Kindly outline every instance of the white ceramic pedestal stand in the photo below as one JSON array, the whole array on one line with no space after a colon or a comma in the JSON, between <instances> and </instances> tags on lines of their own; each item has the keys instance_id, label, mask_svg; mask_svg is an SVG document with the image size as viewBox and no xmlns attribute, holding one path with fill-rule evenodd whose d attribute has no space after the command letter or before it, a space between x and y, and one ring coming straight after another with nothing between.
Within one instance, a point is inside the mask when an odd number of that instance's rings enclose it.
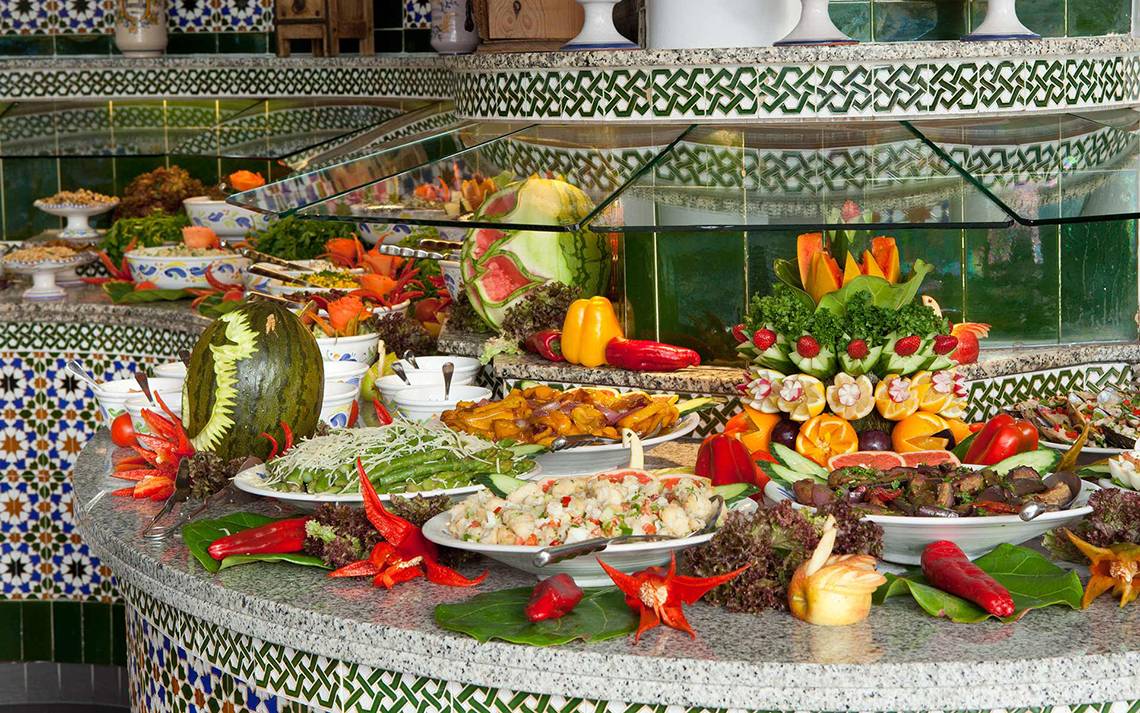
<instances>
[{"instance_id":1,"label":"white ceramic pedestal stand","mask_svg":"<svg viewBox=\"0 0 1140 713\"><path fill-rule=\"evenodd\" d=\"M5 262L4 267L6 271L16 274L32 275L32 286L21 294L25 301L60 301L66 297L66 293L56 282L56 274L62 271L73 270L79 266L92 261L96 257L90 253L81 253L68 260L31 263L17 263Z\"/></svg>"},{"instance_id":2,"label":"white ceramic pedestal stand","mask_svg":"<svg viewBox=\"0 0 1140 713\"><path fill-rule=\"evenodd\" d=\"M802 45L825 45L856 44L857 41L843 34L834 24L830 18L829 11L829 0L802 0L802 8L799 21L795 28L785 37L773 44L777 46Z\"/></svg>"},{"instance_id":3,"label":"white ceramic pedestal stand","mask_svg":"<svg viewBox=\"0 0 1140 713\"><path fill-rule=\"evenodd\" d=\"M577 0L584 10L585 14L584 24L580 33L560 49L568 51L577 50L632 49L638 47L617 31L613 21L613 9L619 0Z\"/></svg>"},{"instance_id":4,"label":"white ceramic pedestal stand","mask_svg":"<svg viewBox=\"0 0 1140 713\"><path fill-rule=\"evenodd\" d=\"M32 204L37 208L51 215L67 218L67 225L57 236L64 240L94 239L99 237L98 232L89 223L89 218L108 212L116 206L117 202L86 205L48 204L39 199Z\"/></svg>"},{"instance_id":5,"label":"white ceramic pedestal stand","mask_svg":"<svg viewBox=\"0 0 1140 713\"><path fill-rule=\"evenodd\" d=\"M982 41L1025 40L1040 39L1040 35L1031 31L1020 22L1016 10L1015 0L989 0L985 19L973 32L963 38L964 41Z\"/></svg>"}]
</instances>

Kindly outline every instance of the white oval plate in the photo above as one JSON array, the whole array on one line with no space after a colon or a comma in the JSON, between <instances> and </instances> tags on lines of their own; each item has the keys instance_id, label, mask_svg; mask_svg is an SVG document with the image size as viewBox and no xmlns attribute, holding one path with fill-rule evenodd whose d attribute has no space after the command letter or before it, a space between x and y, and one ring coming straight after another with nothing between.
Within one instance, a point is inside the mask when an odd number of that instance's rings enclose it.
<instances>
[{"instance_id":1,"label":"white oval plate","mask_svg":"<svg viewBox=\"0 0 1140 713\"><path fill-rule=\"evenodd\" d=\"M1082 456L1086 455L1107 457L1120 454L1130 449L1084 447L1081 451ZM1040 441L1039 445L1046 448L1062 452L1067 452L1072 446L1072 444L1063 444L1045 441Z\"/></svg>"},{"instance_id":2,"label":"white oval plate","mask_svg":"<svg viewBox=\"0 0 1140 713\"><path fill-rule=\"evenodd\" d=\"M607 470L628 465L628 449L619 443L582 446L556 452L537 453L534 457L535 461L542 466L544 475L578 475ZM646 451L657 445L682 438L690 434L699 426L700 414L692 413L680 420L672 431L640 441Z\"/></svg>"},{"instance_id":3,"label":"white oval plate","mask_svg":"<svg viewBox=\"0 0 1140 713\"><path fill-rule=\"evenodd\" d=\"M1087 503L1091 493L1101 488L1088 481L1082 481L1082 489L1069 509L1045 513L1028 522L1023 521L1016 515L952 518L868 515L863 518L883 527L883 560L905 564L919 564L922 552L928 544L940 540L950 540L956 543L970 559L975 559L1003 543L1018 544L1042 535L1049 530L1074 524L1093 510ZM775 481L769 481L764 490L765 498L776 503L789 499L797 509L809 507L797 503L789 490Z\"/></svg>"},{"instance_id":4,"label":"white oval plate","mask_svg":"<svg viewBox=\"0 0 1140 713\"><path fill-rule=\"evenodd\" d=\"M340 494L326 493L288 492L275 489L265 483L265 464L258 464L236 474L233 479L233 484L237 489L257 496L275 499L307 512L314 510L322 504L331 503L362 506L363 496L358 493L348 493ZM461 496L474 493L484 489L483 485L473 485L464 487L405 493L378 493L381 502L401 497L408 498L420 496L429 497L440 495ZM542 473L542 467L536 463L532 470L519 478L526 480L536 477Z\"/></svg>"},{"instance_id":5,"label":"white oval plate","mask_svg":"<svg viewBox=\"0 0 1140 713\"><path fill-rule=\"evenodd\" d=\"M443 512L431 519L421 528L425 537L438 545L475 552L542 579L562 573L568 574L582 587L611 585L612 581L597 562L596 557L601 557L609 565L625 573L637 572L647 567L667 565L672 553L710 541L715 533L657 542L648 542L612 545L602 552L559 562L540 568L534 566L532 559L544 546L491 545L462 541L446 532L451 512ZM732 505L731 510L752 513L758 506L753 500L743 499Z\"/></svg>"}]
</instances>

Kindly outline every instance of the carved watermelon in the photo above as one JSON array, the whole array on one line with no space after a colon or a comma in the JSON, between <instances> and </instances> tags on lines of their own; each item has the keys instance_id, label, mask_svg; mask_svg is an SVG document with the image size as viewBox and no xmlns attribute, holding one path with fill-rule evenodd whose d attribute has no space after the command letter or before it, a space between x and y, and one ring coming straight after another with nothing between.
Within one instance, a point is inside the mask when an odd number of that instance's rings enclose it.
<instances>
[{"instance_id":1,"label":"carved watermelon","mask_svg":"<svg viewBox=\"0 0 1140 713\"><path fill-rule=\"evenodd\" d=\"M271 446L259 433L266 432L281 440L280 420L289 425L298 439L312 435L317 425L323 396L323 359L313 335L290 310L274 301L250 301L218 318L203 332L192 353L183 392L183 424L196 450L214 453L225 459L255 455L265 459Z\"/></svg>"},{"instance_id":2,"label":"carved watermelon","mask_svg":"<svg viewBox=\"0 0 1140 713\"><path fill-rule=\"evenodd\" d=\"M488 324L498 329L507 309L534 288L551 280L581 287L586 297L603 293L607 287L610 262L610 247L606 237L587 230L560 232L484 228L469 230L461 257L461 267L466 292L472 305ZM476 220L519 225L566 225L576 223L595 207L589 197L578 188L562 180L532 177L510 185L487 199L479 210Z\"/></svg>"}]
</instances>

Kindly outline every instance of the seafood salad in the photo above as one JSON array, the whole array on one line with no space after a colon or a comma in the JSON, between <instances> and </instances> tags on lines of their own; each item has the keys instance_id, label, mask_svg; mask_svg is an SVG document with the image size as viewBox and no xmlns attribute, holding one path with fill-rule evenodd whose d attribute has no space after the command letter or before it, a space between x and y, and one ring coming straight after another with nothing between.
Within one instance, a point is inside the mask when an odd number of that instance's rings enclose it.
<instances>
[{"instance_id":1,"label":"seafood salad","mask_svg":"<svg viewBox=\"0 0 1140 713\"><path fill-rule=\"evenodd\" d=\"M448 531L455 538L470 542L497 545L547 546L578 542L586 539L624 535L656 534L671 537L685 537L701 529L716 507L711 483L708 479L691 476L655 476L644 471L627 469L585 477L553 478L529 482L503 499L486 490L452 507Z\"/></svg>"},{"instance_id":2,"label":"seafood salad","mask_svg":"<svg viewBox=\"0 0 1140 713\"><path fill-rule=\"evenodd\" d=\"M1042 399L1030 399L1005 410L1012 415L1029 420L1038 427L1043 440L1063 444L1074 444L1087 422L1091 426L1087 445L1093 447L1131 449L1140 437L1140 395L1133 391L1119 391L1110 387L1097 392L1087 391L1074 391L1067 395L1059 395Z\"/></svg>"}]
</instances>

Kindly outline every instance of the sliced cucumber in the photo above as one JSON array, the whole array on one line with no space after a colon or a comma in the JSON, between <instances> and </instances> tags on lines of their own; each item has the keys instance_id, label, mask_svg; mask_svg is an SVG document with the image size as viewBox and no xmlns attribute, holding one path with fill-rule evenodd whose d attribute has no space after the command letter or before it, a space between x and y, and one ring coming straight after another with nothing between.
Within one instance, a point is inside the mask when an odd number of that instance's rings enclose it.
<instances>
[{"instance_id":1,"label":"sliced cucumber","mask_svg":"<svg viewBox=\"0 0 1140 713\"><path fill-rule=\"evenodd\" d=\"M676 408L678 409L679 415L683 416L689 413L698 412L710 408L719 403L718 399L711 397L700 397L683 401L676 404Z\"/></svg>"},{"instance_id":2,"label":"sliced cucumber","mask_svg":"<svg viewBox=\"0 0 1140 713\"><path fill-rule=\"evenodd\" d=\"M978 432L972 433L960 442L952 449L952 453L961 461L965 461L966 456L976 437Z\"/></svg>"},{"instance_id":3,"label":"sliced cucumber","mask_svg":"<svg viewBox=\"0 0 1140 713\"><path fill-rule=\"evenodd\" d=\"M760 492L760 489L753 484L740 482L742 483L733 483L714 487L713 491L718 494L723 498L726 505L730 505L740 500Z\"/></svg>"},{"instance_id":4,"label":"sliced cucumber","mask_svg":"<svg viewBox=\"0 0 1140 713\"><path fill-rule=\"evenodd\" d=\"M790 488L797 481L807 479L822 483L826 483L826 478L801 472L777 463L761 462L758 464L765 473L773 480Z\"/></svg>"},{"instance_id":5,"label":"sliced cucumber","mask_svg":"<svg viewBox=\"0 0 1140 713\"><path fill-rule=\"evenodd\" d=\"M1111 477L1111 470L1109 466L1105 461L1101 463L1095 463L1082 467L1077 471L1077 475L1083 479L1088 478L1094 478Z\"/></svg>"},{"instance_id":6,"label":"sliced cucumber","mask_svg":"<svg viewBox=\"0 0 1140 713\"><path fill-rule=\"evenodd\" d=\"M512 476L503 474L492 474L478 477L475 481L490 489L493 493L499 497L504 498L508 497L512 492L525 485L526 481L521 480Z\"/></svg>"},{"instance_id":7,"label":"sliced cucumber","mask_svg":"<svg viewBox=\"0 0 1140 713\"><path fill-rule=\"evenodd\" d=\"M784 466L793 471L800 473L801 477L807 475L823 480L827 480L828 471L820 465L789 448L781 444L773 443L770 449L773 456Z\"/></svg>"},{"instance_id":8,"label":"sliced cucumber","mask_svg":"<svg viewBox=\"0 0 1140 713\"><path fill-rule=\"evenodd\" d=\"M1050 449L1038 449L1038 450L1017 454L1001 461L988 468L1000 475L1004 475L1016 467L1027 466L1032 468L1042 475L1052 473L1061 459L1061 453Z\"/></svg>"}]
</instances>

